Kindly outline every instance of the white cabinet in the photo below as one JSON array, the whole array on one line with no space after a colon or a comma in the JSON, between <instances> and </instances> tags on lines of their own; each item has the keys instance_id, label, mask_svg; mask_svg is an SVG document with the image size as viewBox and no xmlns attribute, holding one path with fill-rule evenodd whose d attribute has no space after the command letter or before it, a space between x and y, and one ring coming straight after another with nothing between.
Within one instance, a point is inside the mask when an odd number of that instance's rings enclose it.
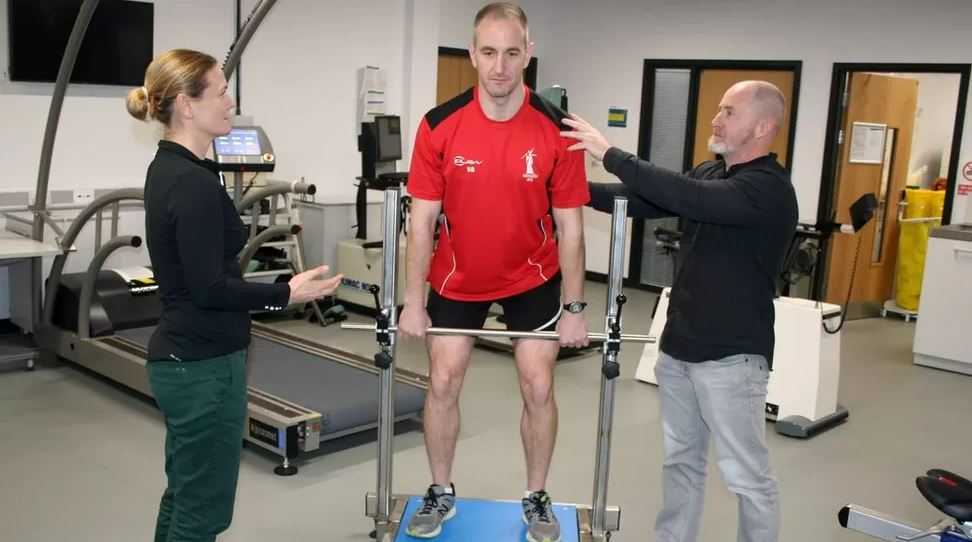
<instances>
[{"instance_id":1,"label":"white cabinet","mask_svg":"<svg viewBox=\"0 0 972 542\"><path fill-rule=\"evenodd\" d=\"M929 239L920 302L920 316L917 322L914 343L914 363L972 375L972 309L972 227L965 225L955 225L934 229Z\"/></svg>"}]
</instances>

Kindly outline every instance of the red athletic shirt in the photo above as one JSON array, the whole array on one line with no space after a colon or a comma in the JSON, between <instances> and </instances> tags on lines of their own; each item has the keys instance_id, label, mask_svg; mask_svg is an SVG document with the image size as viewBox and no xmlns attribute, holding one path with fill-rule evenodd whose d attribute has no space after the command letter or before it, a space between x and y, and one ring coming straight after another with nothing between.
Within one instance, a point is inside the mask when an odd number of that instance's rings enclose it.
<instances>
[{"instance_id":1,"label":"red athletic shirt","mask_svg":"<svg viewBox=\"0 0 972 542\"><path fill-rule=\"evenodd\" d=\"M464 301L496 300L529 290L547 281L560 271L551 208L572 208L584 205L590 199L581 151L566 151L573 141L560 136L559 131L570 129L560 123L563 112L527 88L523 104L512 118L501 122L488 119L480 107L477 86L425 114L418 130L408 177L408 193L415 198L442 202L444 217L431 263L428 279L433 290L444 297Z\"/></svg>"}]
</instances>

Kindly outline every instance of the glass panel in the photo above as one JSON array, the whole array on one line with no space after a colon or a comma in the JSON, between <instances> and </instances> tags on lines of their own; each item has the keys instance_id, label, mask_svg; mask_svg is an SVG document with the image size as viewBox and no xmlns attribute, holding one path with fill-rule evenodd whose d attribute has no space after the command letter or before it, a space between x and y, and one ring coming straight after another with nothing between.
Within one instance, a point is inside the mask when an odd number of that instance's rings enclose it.
<instances>
[{"instance_id":1,"label":"glass panel","mask_svg":"<svg viewBox=\"0 0 972 542\"><path fill-rule=\"evenodd\" d=\"M894 145L896 133L896 129L888 127L886 135L881 174L880 185L878 196L878 207L875 214L875 230L871 258L871 262L877 264L882 262L883 253L884 239L888 192L890 179L890 174L892 166Z\"/></svg>"},{"instance_id":2,"label":"glass panel","mask_svg":"<svg viewBox=\"0 0 972 542\"><path fill-rule=\"evenodd\" d=\"M691 69L657 69L655 73L655 82L649 155L651 161L663 167L677 171L683 171L685 140L687 128ZM675 266L673 247L661 245L653 233L657 227L673 230L677 230L679 225L678 217L645 221L640 282L655 286L669 286L673 283Z\"/></svg>"}]
</instances>

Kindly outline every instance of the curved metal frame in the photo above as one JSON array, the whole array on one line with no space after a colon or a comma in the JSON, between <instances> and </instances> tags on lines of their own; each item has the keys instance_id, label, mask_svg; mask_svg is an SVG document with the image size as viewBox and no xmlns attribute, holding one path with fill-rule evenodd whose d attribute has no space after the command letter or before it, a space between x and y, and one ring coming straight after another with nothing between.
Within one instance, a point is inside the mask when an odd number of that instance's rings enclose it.
<instances>
[{"instance_id":1,"label":"curved metal frame","mask_svg":"<svg viewBox=\"0 0 972 542\"><path fill-rule=\"evenodd\" d=\"M249 241L240 254L239 259L241 269L246 270L246 265L259 248L272 237L283 235L297 235L302 229L299 225L278 225L276 226L271 226Z\"/></svg>"},{"instance_id":2,"label":"curved metal frame","mask_svg":"<svg viewBox=\"0 0 972 542\"><path fill-rule=\"evenodd\" d=\"M47 191L54 146L62 106L81 44L99 0L84 0L68 41L59 69L50 105L41 153L35 197L35 213L42 213L46 211ZM37 220L35 215L32 238L37 241L43 241L44 222Z\"/></svg>"},{"instance_id":3,"label":"curved metal frame","mask_svg":"<svg viewBox=\"0 0 972 542\"><path fill-rule=\"evenodd\" d=\"M227 80L231 78L237 67L241 58L242 54L256 30L276 2L276 0L263 0L263 4L258 7L247 21L242 29L240 29L239 34L232 47L223 65L224 74Z\"/></svg>"},{"instance_id":4,"label":"curved metal frame","mask_svg":"<svg viewBox=\"0 0 972 542\"><path fill-rule=\"evenodd\" d=\"M70 248L83 228L94 215L104 208L122 200L137 200L144 201L144 190L140 188L125 188L112 191L97 198L80 212L65 233L59 245L63 253L55 257L48 278L41 322L51 324L53 317L58 287L60 280Z\"/></svg>"},{"instance_id":5,"label":"curved metal frame","mask_svg":"<svg viewBox=\"0 0 972 542\"><path fill-rule=\"evenodd\" d=\"M111 239L98 250L87 269L82 285L78 309L78 326L77 331L80 338L85 339L90 338L90 310L94 292L95 283L104 263L110 255L120 248L127 247L138 247L143 243L139 236L118 236Z\"/></svg>"}]
</instances>

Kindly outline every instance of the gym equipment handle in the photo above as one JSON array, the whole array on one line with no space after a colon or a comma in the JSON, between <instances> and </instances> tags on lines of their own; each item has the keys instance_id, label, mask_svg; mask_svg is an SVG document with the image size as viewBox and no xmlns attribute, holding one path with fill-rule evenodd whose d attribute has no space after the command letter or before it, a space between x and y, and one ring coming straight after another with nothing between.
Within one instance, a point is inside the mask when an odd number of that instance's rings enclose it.
<instances>
[{"instance_id":1,"label":"gym equipment handle","mask_svg":"<svg viewBox=\"0 0 972 542\"><path fill-rule=\"evenodd\" d=\"M556 332L548 331L514 331L499 329L473 329L430 327L426 330L426 334L439 335L486 337L525 338L536 339L558 340L559 336ZM625 334L621 334L619 340L644 343L656 343L656 336ZM372 324L345 323L340 326L345 329L376 332L376 326ZM604 333L588 333L588 339L595 341L608 341L608 335ZM392 333L397 333L397 326L389 326L388 331Z\"/></svg>"}]
</instances>

